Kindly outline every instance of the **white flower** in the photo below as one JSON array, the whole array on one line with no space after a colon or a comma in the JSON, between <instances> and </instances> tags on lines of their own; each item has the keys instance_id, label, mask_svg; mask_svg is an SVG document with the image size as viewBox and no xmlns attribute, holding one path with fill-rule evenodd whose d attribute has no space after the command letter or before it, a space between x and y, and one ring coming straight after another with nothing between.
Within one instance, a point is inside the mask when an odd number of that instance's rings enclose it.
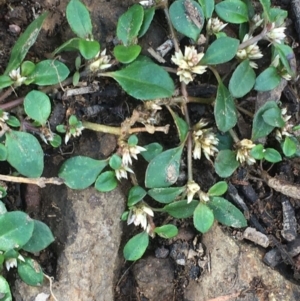
<instances>
[{"instance_id":1,"label":"white flower","mask_svg":"<svg viewBox=\"0 0 300 301\"><path fill-rule=\"evenodd\" d=\"M82 134L82 130L85 128L81 125L77 125L79 126L76 126L76 128L72 128L68 131L67 132L65 135L65 144L67 144L70 138L70 137L74 136L72 137L78 137Z\"/></svg>"},{"instance_id":2,"label":"white flower","mask_svg":"<svg viewBox=\"0 0 300 301\"><path fill-rule=\"evenodd\" d=\"M9 113L7 112L3 112L5 111L0 110L0 121L4 123L9 119Z\"/></svg>"},{"instance_id":3,"label":"white flower","mask_svg":"<svg viewBox=\"0 0 300 301\"><path fill-rule=\"evenodd\" d=\"M211 34L215 34L219 32L225 27L227 26L227 23L224 24L224 23L217 18L210 18L207 23L206 29L208 34L213 35Z\"/></svg>"},{"instance_id":4,"label":"white flower","mask_svg":"<svg viewBox=\"0 0 300 301\"><path fill-rule=\"evenodd\" d=\"M21 260L21 261L25 262L25 260L23 256L19 254L18 258L10 258L6 259L5 264L7 270L9 271L11 267L12 268L17 267L17 259Z\"/></svg>"},{"instance_id":5,"label":"white flower","mask_svg":"<svg viewBox=\"0 0 300 301\"><path fill-rule=\"evenodd\" d=\"M194 195L200 190L200 186L196 183L194 181L190 181L187 185L187 203L190 203L193 199Z\"/></svg>"},{"instance_id":6,"label":"white flower","mask_svg":"<svg viewBox=\"0 0 300 301\"><path fill-rule=\"evenodd\" d=\"M286 27L276 27L275 23L272 23L270 28L267 34L266 33L266 38L272 43L279 43L279 44L284 40L286 36L284 32L285 32Z\"/></svg>"},{"instance_id":7,"label":"white flower","mask_svg":"<svg viewBox=\"0 0 300 301\"><path fill-rule=\"evenodd\" d=\"M127 179L127 172L134 173L132 169L130 169L127 165L123 165L123 163L120 168L116 170L115 171L116 178L120 181L123 178Z\"/></svg>"},{"instance_id":8,"label":"white flower","mask_svg":"<svg viewBox=\"0 0 300 301\"><path fill-rule=\"evenodd\" d=\"M97 59L98 57L98 59L91 63L89 66L90 71L95 72L109 68L113 65L111 64L110 63L110 56L106 55L106 49L105 49L101 52L100 57L99 59L99 52L96 56Z\"/></svg>"},{"instance_id":9,"label":"white flower","mask_svg":"<svg viewBox=\"0 0 300 301\"><path fill-rule=\"evenodd\" d=\"M175 64L179 66L178 71L177 69L177 74L180 78L180 81L182 81L186 84L194 80L193 79L192 73L201 74L203 74L206 70L207 66L201 65L199 63L204 55L204 53L197 53L197 51L194 46L186 46L185 49L184 56L181 51L177 52L175 52L175 54L171 59Z\"/></svg>"},{"instance_id":10,"label":"white flower","mask_svg":"<svg viewBox=\"0 0 300 301\"><path fill-rule=\"evenodd\" d=\"M150 227L148 227L148 222L147 215L148 215L152 217L154 216L154 213L152 209L144 204L141 205L133 206L130 210L127 221L128 226L129 225L133 223L136 226L142 225L141 226L144 230L148 232L150 231Z\"/></svg>"},{"instance_id":11,"label":"white flower","mask_svg":"<svg viewBox=\"0 0 300 301\"><path fill-rule=\"evenodd\" d=\"M208 123L202 119L192 128L194 129L193 134L194 147L193 154L194 159L200 159L202 150L206 158L211 161L210 157L215 155L214 154L219 151L218 150L215 145L218 145L219 140L218 139L213 132L211 128L204 129L203 127L205 127Z\"/></svg>"},{"instance_id":12,"label":"white flower","mask_svg":"<svg viewBox=\"0 0 300 301\"><path fill-rule=\"evenodd\" d=\"M236 160L242 163L246 162L248 165L252 165L257 161L251 156L250 152L253 147L255 147L255 145L252 141L247 139L243 139L243 140L239 142L237 146L238 148L236 158Z\"/></svg>"},{"instance_id":13,"label":"white flower","mask_svg":"<svg viewBox=\"0 0 300 301\"><path fill-rule=\"evenodd\" d=\"M282 108L281 110L281 114L283 121L284 119L285 124L282 128L278 129L276 129L275 134L275 138L280 142L282 141L284 136L290 137L293 136L290 132L291 130L292 132L293 124L289 123L288 122L292 116L291 115L287 115L287 108Z\"/></svg>"},{"instance_id":14,"label":"white flower","mask_svg":"<svg viewBox=\"0 0 300 301\"><path fill-rule=\"evenodd\" d=\"M132 164L132 160L131 157L132 157L137 160L137 154L142 153L140 152L146 151L146 149L142 147L137 145L133 146L129 146L128 144L124 144L122 147L122 162L124 166L127 166Z\"/></svg>"},{"instance_id":15,"label":"white flower","mask_svg":"<svg viewBox=\"0 0 300 301\"><path fill-rule=\"evenodd\" d=\"M263 23L264 19L263 20L259 14L256 14L252 17L251 21L254 25L252 26L252 30L256 29L257 28Z\"/></svg>"},{"instance_id":16,"label":"white flower","mask_svg":"<svg viewBox=\"0 0 300 301\"><path fill-rule=\"evenodd\" d=\"M26 77L22 77L20 73L20 68L18 68L13 70L9 73L9 77L13 80L14 80L14 86L16 87L21 86L26 79L27 79Z\"/></svg>"},{"instance_id":17,"label":"white flower","mask_svg":"<svg viewBox=\"0 0 300 301\"><path fill-rule=\"evenodd\" d=\"M288 81L292 79L292 76L290 75L282 64L280 64L280 59L279 55L276 55L272 62L271 61L271 66L273 66L278 69L277 70L281 77L287 80Z\"/></svg>"},{"instance_id":18,"label":"white flower","mask_svg":"<svg viewBox=\"0 0 300 301\"><path fill-rule=\"evenodd\" d=\"M200 191L200 199L201 201L208 202L210 199L208 193L206 193L202 191Z\"/></svg>"}]
</instances>

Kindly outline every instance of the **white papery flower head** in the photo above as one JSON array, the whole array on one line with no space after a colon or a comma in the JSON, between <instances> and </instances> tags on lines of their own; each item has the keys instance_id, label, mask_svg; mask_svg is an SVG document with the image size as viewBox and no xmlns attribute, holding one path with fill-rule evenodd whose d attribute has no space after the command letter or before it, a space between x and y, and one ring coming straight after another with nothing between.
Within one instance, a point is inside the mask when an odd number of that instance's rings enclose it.
<instances>
[{"instance_id":1,"label":"white papery flower head","mask_svg":"<svg viewBox=\"0 0 300 301\"><path fill-rule=\"evenodd\" d=\"M20 70L20 66L19 68L13 70L9 73L9 77L14 81L14 87L18 87L22 85L25 81L28 78L21 76Z\"/></svg>"},{"instance_id":2,"label":"white papery flower head","mask_svg":"<svg viewBox=\"0 0 300 301\"><path fill-rule=\"evenodd\" d=\"M137 161L137 155L142 152L147 150L145 148L137 145L131 146L130 146L126 143L125 142L122 146L122 151L121 149L122 155L122 162L124 166L127 166L132 164L132 158L136 159Z\"/></svg>"},{"instance_id":3,"label":"white papery flower head","mask_svg":"<svg viewBox=\"0 0 300 301\"><path fill-rule=\"evenodd\" d=\"M199 191L200 191L200 187L196 182L192 181L190 181L189 183L188 181L187 188L187 203L190 203L193 199L194 195Z\"/></svg>"},{"instance_id":4,"label":"white papery flower head","mask_svg":"<svg viewBox=\"0 0 300 301\"><path fill-rule=\"evenodd\" d=\"M184 54L184 56L180 49L179 52L175 52L175 55L172 56L171 60L179 67L177 71L177 75L180 77L180 81L182 81L186 84L194 80L192 74L194 73L199 74L203 74L206 70L207 66L206 66L199 64L201 60L204 55L204 53L197 53L197 51L194 46L187 46L186 45Z\"/></svg>"},{"instance_id":5,"label":"white papery flower head","mask_svg":"<svg viewBox=\"0 0 300 301\"><path fill-rule=\"evenodd\" d=\"M272 23L270 28L267 34L266 33L266 38L272 43L278 43L280 44L285 38L286 37L285 32L286 27L282 26L283 27L276 27L276 24L274 23Z\"/></svg>"},{"instance_id":6,"label":"white papery flower head","mask_svg":"<svg viewBox=\"0 0 300 301\"><path fill-rule=\"evenodd\" d=\"M250 152L253 147L255 147L255 145L251 140L247 139L244 139L240 141L237 146L238 149L237 150L236 160L241 163L242 163L246 162L248 165L252 165L257 161L251 156Z\"/></svg>"},{"instance_id":7,"label":"white papery flower head","mask_svg":"<svg viewBox=\"0 0 300 301\"><path fill-rule=\"evenodd\" d=\"M5 260L5 265L8 272L10 269L11 268L17 267L17 259L21 260L21 261L25 262L25 260L23 256L19 254L18 258L9 258Z\"/></svg>"},{"instance_id":8,"label":"white papery flower head","mask_svg":"<svg viewBox=\"0 0 300 301\"><path fill-rule=\"evenodd\" d=\"M127 173L127 172L132 173L134 173L134 171L127 166L122 164L120 168L115 170L115 173L116 177L119 181L123 178L127 179L128 178Z\"/></svg>"},{"instance_id":9,"label":"white papery flower head","mask_svg":"<svg viewBox=\"0 0 300 301\"><path fill-rule=\"evenodd\" d=\"M215 34L219 32L226 27L228 23L224 23L217 18L210 18L207 23L206 30L208 34Z\"/></svg>"},{"instance_id":10,"label":"white papery flower head","mask_svg":"<svg viewBox=\"0 0 300 301\"><path fill-rule=\"evenodd\" d=\"M111 57L108 55L106 55L106 50L105 48L102 52L97 54L96 57L97 59L89 65L89 68L91 72L95 72L106 69L111 67L113 65L110 63Z\"/></svg>"},{"instance_id":11,"label":"white papery flower head","mask_svg":"<svg viewBox=\"0 0 300 301\"><path fill-rule=\"evenodd\" d=\"M137 205L130 208L130 211L128 216L127 223L129 225L133 223L134 223L135 226L139 226L140 225L143 229L149 233L148 231L150 231L150 227L148 227L148 222L147 215L151 216L152 218L154 215L154 213L152 209L146 205L144 204L140 204L142 205Z\"/></svg>"}]
</instances>

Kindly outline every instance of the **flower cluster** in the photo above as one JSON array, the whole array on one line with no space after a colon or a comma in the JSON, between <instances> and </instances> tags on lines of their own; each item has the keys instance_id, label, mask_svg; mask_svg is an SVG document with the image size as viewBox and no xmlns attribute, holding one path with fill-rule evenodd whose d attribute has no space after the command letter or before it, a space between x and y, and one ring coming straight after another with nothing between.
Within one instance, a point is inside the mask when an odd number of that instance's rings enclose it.
<instances>
[{"instance_id":1,"label":"flower cluster","mask_svg":"<svg viewBox=\"0 0 300 301\"><path fill-rule=\"evenodd\" d=\"M149 207L144 204L139 204L139 205L131 207L129 213L127 221L128 226L129 225L133 223L136 226L140 225L143 229L149 233L151 229L151 227L148 223L148 216L149 216L153 217L154 215L153 210Z\"/></svg>"},{"instance_id":2,"label":"flower cluster","mask_svg":"<svg viewBox=\"0 0 300 301\"><path fill-rule=\"evenodd\" d=\"M224 23L217 18L210 18L207 23L206 29L207 33L211 35L219 33L222 29L227 26L227 23Z\"/></svg>"},{"instance_id":3,"label":"flower cluster","mask_svg":"<svg viewBox=\"0 0 300 301\"><path fill-rule=\"evenodd\" d=\"M288 119L289 121L291 117L291 115L287 115L287 108L283 108L282 110L281 108L281 113L282 119L283 119L285 123L284 127L280 128L281 129L276 129L275 136L276 139L280 142L282 141L284 136L287 137L289 137L293 136L290 132L293 126L292 124L288 123Z\"/></svg>"},{"instance_id":4,"label":"flower cluster","mask_svg":"<svg viewBox=\"0 0 300 301\"><path fill-rule=\"evenodd\" d=\"M281 77L288 81L292 79L292 77L287 71L284 65L282 64L281 64L279 55L276 55L271 64L273 66L276 68Z\"/></svg>"},{"instance_id":5,"label":"flower cluster","mask_svg":"<svg viewBox=\"0 0 300 301\"><path fill-rule=\"evenodd\" d=\"M25 262L25 260L23 256L19 254L17 258L9 258L5 260L5 265L8 272L10 269L11 268L17 267L17 259L22 261Z\"/></svg>"},{"instance_id":6,"label":"flower cluster","mask_svg":"<svg viewBox=\"0 0 300 301\"><path fill-rule=\"evenodd\" d=\"M131 146L128 144L124 144L122 147L122 161L124 166L132 165L132 158L136 159L137 161L137 154L142 153L140 152L146 151L146 149L142 147L137 145L133 145Z\"/></svg>"},{"instance_id":7,"label":"flower cluster","mask_svg":"<svg viewBox=\"0 0 300 301\"><path fill-rule=\"evenodd\" d=\"M22 85L25 81L27 78L22 76L20 70L20 68L18 68L13 70L9 73L9 77L14 81L14 87L18 87Z\"/></svg>"},{"instance_id":8,"label":"flower cluster","mask_svg":"<svg viewBox=\"0 0 300 301\"><path fill-rule=\"evenodd\" d=\"M116 169L115 172L116 177L120 182L121 178L123 178L127 179L127 172L132 173L134 173L132 169L127 166L123 164L122 164L119 169Z\"/></svg>"},{"instance_id":9,"label":"flower cluster","mask_svg":"<svg viewBox=\"0 0 300 301\"><path fill-rule=\"evenodd\" d=\"M241 60L244 60L249 59L250 61L250 65L252 68L256 68L258 67L256 63L255 63L250 60L255 60L259 59L263 57L263 55L260 50L256 43L254 43L242 49L239 49L236 54L236 57ZM242 42L246 42L246 41L251 39L252 37L251 35L247 34L244 37Z\"/></svg>"},{"instance_id":10,"label":"flower cluster","mask_svg":"<svg viewBox=\"0 0 300 301\"><path fill-rule=\"evenodd\" d=\"M187 191L186 189L187 195L187 203L190 203L192 201L195 194L200 191L200 187L196 182L192 181L190 181L187 185Z\"/></svg>"},{"instance_id":11,"label":"flower cluster","mask_svg":"<svg viewBox=\"0 0 300 301\"><path fill-rule=\"evenodd\" d=\"M111 67L113 65L110 63L111 57L107 55L106 54L106 50L105 48L102 52L97 54L96 57L97 59L89 65L89 68L91 72L96 72L100 70L103 70ZM100 54L100 58L99 56Z\"/></svg>"},{"instance_id":12,"label":"flower cluster","mask_svg":"<svg viewBox=\"0 0 300 301\"><path fill-rule=\"evenodd\" d=\"M213 132L212 128L204 128L209 123L201 119L193 128L193 138L194 146L193 155L194 159L200 159L201 157L202 149L206 158L211 161L210 156L214 156L214 154L218 152L217 146L219 141L215 134Z\"/></svg>"},{"instance_id":13,"label":"flower cluster","mask_svg":"<svg viewBox=\"0 0 300 301\"><path fill-rule=\"evenodd\" d=\"M285 32L286 27L276 27L276 24L274 23L272 23L269 29L267 34L266 35L267 40L268 40L272 43L279 43L279 44L284 40L286 35L285 35L284 31Z\"/></svg>"},{"instance_id":14,"label":"flower cluster","mask_svg":"<svg viewBox=\"0 0 300 301\"><path fill-rule=\"evenodd\" d=\"M247 139L244 139L240 141L237 146L237 151L236 160L242 163L246 162L248 165L252 165L257 161L251 156L250 152L253 147L255 147L255 145L252 141Z\"/></svg>"},{"instance_id":15,"label":"flower cluster","mask_svg":"<svg viewBox=\"0 0 300 301\"><path fill-rule=\"evenodd\" d=\"M181 51L177 52L175 52L175 54L171 59L175 64L179 66L178 71L177 69L177 74L180 78L180 81L185 83L186 84L187 84L192 81L193 81L193 73L198 74L202 74L207 71L206 70L207 66L201 65L200 62L202 58L204 55L204 53L197 53L197 51L194 46L186 46L185 49L184 56Z\"/></svg>"},{"instance_id":16,"label":"flower cluster","mask_svg":"<svg viewBox=\"0 0 300 301\"><path fill-rule=\"evenodd\" d=\"M9 116L10 117L8 112L6 112L2 110L0 110L0 121L4 123L8 120L9 120Z\"/></svg>"}]
</instances>

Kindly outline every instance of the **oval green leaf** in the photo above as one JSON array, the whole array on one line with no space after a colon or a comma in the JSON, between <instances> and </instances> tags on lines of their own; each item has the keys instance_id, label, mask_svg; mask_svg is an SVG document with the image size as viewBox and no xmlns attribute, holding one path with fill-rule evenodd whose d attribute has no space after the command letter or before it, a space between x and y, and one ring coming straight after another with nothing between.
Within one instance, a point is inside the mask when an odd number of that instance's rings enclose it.
<instances>
[{"instance_id":1,"label":"oval green leaf","mask_svg":"<svg viewBox=\"0 0 300 301\"><path fill-rule=\"evenodd\" d=\"M297 146L295 142L289 137L285 137L285 139L282 148L283 152L286 157L290 157L294 155L295 154L297 150Z\"/></svg>"},{"instance_id":2,"label":"oval green leaf","mask_svg":"<svg viewBox=\"0 0 300 301\"><path fill-rule=\"evenodd\" d=\"M262 115L264 122L271 126L280 128L285 126L285 122L282 117L281 110L279 107L273 107L275 108L271 108L265 111Z\"/></svg>"},{"instance_id":3,"label":"oval green leaf","mask_svg":"<svg viewBox=\"0 0 300 301\"><path fill-rule=\"evenodd\" d=\"M98 54L100 50L100 46L99 42L95 41L92 41L81 39L79 41L79 50L81 54L85 59L89 60L93 58Z\"/></svg>"},{"instance_id":4,"label":"oval green leaf","mask_svg":"<svg viewBox=\"0 0 300 301\"><path fill-rule=\"evenodd\" d=\"M156 156L149 164L146 171L145 183L146 187L151 188L167 187L170 186L176 182L179 175L179 171L181 155L182 154L183 146L180 146L175 148L167 150Z\"/></svg>"},{"instance_id":5,"label":"oval green leaf","mask_svg":"<svg viewBox=\"0 0 300 301\"><path fill-rule=\"evenodd\" d=\"M248 10L247 6L243 1L237 0L224 0L226 1L222 1L215 6L215 10L218 16L222 19L229 23L238 24L243 23L248 21Z\"/></svg>"},{"instance_id":6,"label":"oval green leaf","mask_svg":"<svg viewBox=\"0 0 300 301\"><path fill-rule=\"evenodd\" d=\"M49 97L44 93L39 91L33 90L26 95L26 96L24 100L24 109L26 113L29 117L35 121L39 122L42 125L44 125L49 117L49 116L51 112L51 105Z\"/></svg>"},{"instance_id":7,"label":"oval green leaf","mask_svg":"<svg viewBox=\"0 0 300 301\"><path fill-rule=\"evenodd\" d=\"M205 18L208 19L212 17L212 14L214 10L214 0L198 0L198 1L200 4L202 8Z\"/></svg>"},{"instance_id":8,"label":"oval green leaf","mask_svg":"<svg viewBox=\"0 0 300 301\"><path fill-rule=\"evenodd\" d=\"M144 8L144 17L142 25L138 34L138 37L141 38L148 30L150 26L154 16L155 12L155 7L150 7L152 8Z\"/></svg>"},{"instance_id":9,"label":"oval green leaf","mask_svg":"<svg viewBox=\"0 0 300 301\"><path fill-rule=\"evenodd\" d=\"M236 228L246 227L247 226L247 222L242 212L227 200L221 197L213 197L213 198L208 204L208 205L211 209L213 212L215 219L216 219L221 223L228 226Z\"/></svg>"},{"instance_id":10,"label":"oval green leaf","mask_svg":"<svg viewBox=\"0 0 300 301\"><path fill-rule=\"evenodd\" d=\"M186 188L185 187L176 187L158 188L154 188L149 190L148 193L152 198L158 202L162 203L167 204L174 201L180 194L184 192Z\"/></svg>"},{"instance_id":11,"label":"oval green leaf","mask_svg":"<svg viewBox=\"0 0 300 301\"><path fill-rule=\"evenodd\" d=\"M130 190L129 192L127 205L129 206L129 207L134 205L141 201L146 195L147 193L142 187L138 186L133 186Z\"/></svg>"},{"instance_id":12,"label":"oval green leaf","mask_svg":"<svg viewBox=\"0 0 300 301\"><path fill-rule=\"evenodd\" d=\"M127 46L133 43L137 37L141 28L143 21L144 16L144 12L143 7L139 4L135 4L129 8L127 12L126 12L119 18L117 26L117 35L118 39L122 41L125 46Z\"/></svg>"},{"instance_id":13,"label":"oval green leaf","mask_svg":"<svg viewBox=\"0 0 300 301\"><path fill-rule=\"evenodd\" d=\"M4 161L7 160L7 149L4 144L0 143L0 161Z\"/></svg>"},{"instance_id":14,"label":"oval green leaf","mask_svg":"<svg viewBox=\"0 0 300 301\"><path fill-rule=\"evenodd\" d=\"M173 25L176 30L182 34L192 39L196 42L198 38L203 27L204 21L204 15L201 6L197 2L189 0L177 0L173 2L169 9L170 18Z\"/></svg>"},{"instance_id":15,"label":"oval green leaf","mask_svg":"<svg viewBox=\"0 0 300 301\"><path fill-rule=\"evenodd\" d=\"M48 226L44 223L40 221L36 220L34 220L34 227L32 235L30 239L22 248L24 250L28 252L34 253L39 252L49 246L54 240L53 234L52 233Z\"/></svg>"},{"instance_id":16,"label":"oval green leaf","mask_svg":"<svg viewBox=\"0 0 300 301\"><path fill-rule=\"evenodd\" d=\"M140 53L141 51L141 46L137 45L123 46L125 45L116 45L114 49L114 55L117 60L122 63L126 64L130 63L136 59Z\"/></svg>"},{"instance_id":17,"label":"oval green leaf","mask_svg":"<svg viewBox=\"0 0 300 301\"><path fill-rule=\"evenodd\" d=\"M21 248L28 242L32 235L34 227L34 221L26 214L20 211L13 211L15 212L10 212L0 215L0 251L7 251L15 248L17 249Z\"/></svg>"},{"instance_id":18,"label":"oval green leaf","mask_svg":"<svg viewBox=\"0 0 300 301\"><path fill-rule=\"evenodd\" d=\"M146 250L148 246L149 242L149 235L145 232L143 232L136 235L129 240L126 244L124 248L123 253L125 259L130 261L134 261L139 259L142 257Z\"/></svg>"},{"instance_id":19,"label":"oval green leaf","mask_svg":"<svg viewBox=\"0 0 300 301\"><path fill-rule=\"evenodd\" d=\"M156 227L154 231L157 234L161 237L168 239L177 236L178 232L178 230L176 226L170 224L159 227Z\"/></svg>"},{"instance_id":20,"label":"oval green leaf","mask_svg":"<svg viewBox=\"0 0 300 301\"><path fill-rule=\"evenodd\" d=\"M105 160L96 160L88 157L80 156L75 156L65 161L61 167L59 173L60 178L64 179L66 185L73 189L85 189L91 185L95 182L97 177L103 169L107 166L108 162Z\"/></svg>"},{"instance_id":21,"label":"oval green leaf","mask_svg":"<svg viewBox=\"0 0 300 301\"><path fill-rule=\"evenodd\" d=\"M215 169L217 174L221 177L225 178L231 176L238 167L239 163L236 159L236 154L234 151L228 150L221 150L218 154L215 161Z\"/></svg>"},{"instance_id":22,"label":"oval green leaf","mask_svg":"<svg viewBox=\"0 0 300 301\"><path fill-rule=\"evenodd\" d=\"M143 100L149 100L159 98L169 97L173 94L174 90L174 84L168 73L161 67L157 65L151 61L147 60L137 60L132 63L122 70L109 73L121 86L129 95L138 99Z\"/></svg>"},{"instance_id":23,"label":"oval green leaf","mask_svg":"<svg viewBox=\"0 0 300 301\"><path fill-rule=\"evenodd\" d=\"M29 61L24 61L21 65L21 75L26 77L30 75L34 70L35 68L35 64L33 62Z\"/></svg>"},{"instance_id":24,"label":"oval green leaf","mask_svg":"<svg viewBox=\"0 0 300 301\"><path fill-rule=\"evenodd\" d=\"M193 222L196 229L202 233L206 233L212 227L214 220L214 215L211 209L206 205L202 203L199 203L199 204L196 208L193 215Z\"/></svg>"},{"instance_id":25,"label":"oval green leaf","mask_svg":"<svg viewBox=\"0 0 300 301\"><path fill-rule=\"evenodd\" d=\"M12 85L14 82L9 76L5 75L1 75L0 78L0 89L2 89Z\"/></svg>"},{"instance_id":26,"label":"oval green leaf","mask_svg":"<svg viewBox=\"0 0 300 301\"><path fill-rule=\"evenodd\" d=\"M240 43L238 39L236 39L228 37L220 37L211 44L208 48L200 62L201 62L202 65L210 65L221 64L230 61L235 56L238 49Z\"/></svg>"},{"instance_id":27,"label":"oval green leaf","mask_svg":"<svg viewBox=\"0 0 300 301\"><path fill-rule=\"evenodd\" d=\"M176 218L187 218L192 216L194 212L194 211L199 203L199 201L195 200L193 200L189 203L187 203L187 200L182 200L166 205L163 209L163 211Z\"/></svg>"},{"instance_id":28,"label":"oval green leaf","mask_svg":"<svg viewBox=\"0 0 300 301\"><path fill-rule=\"evenodd\" d=\"M222 195L227 191L228 187L227 183L225 181L221 181L219 182L218 182L211 187L208 192L209 196L220 196Z\"/></svg>"},{"instance_id":29,"label":"oval green leaf","mask_svg":"<svg viewBox=\"0 0 300 301\"><path fill-rule=\"evenodd\" d=\"M78 0L71 0L68 4L66 10L66 16L69 24L72 30L78 37L86 39L92 36L92 25L90 17L89 12L84 4Z\"/></svg>"},{"instance_id":30,"label":"oval green leaf","mask_svg":"<svg viewBox=\"0 0 300 301\"><path fill-rule=\"evenodd\" d=\"M277 87L279 84L281 80L281 77L274 66L270 66L261 73L259 75L256 79L256 83L255 84L254 89L258 91L268 91L273 89Z\"/></svg>"},{"instance_id":31,"label":"oval green leaf","mask_svg":"<svg viewBox=\"0 0 300 301\"><path fill-rule=\"evenodd\" d=\"M261 160L264 158L264 148L262 144L257 144L256 146L251 149L250 154L254 159Z\"/></svg>"},{"instance_id":32,"label":"oval green leaf","mask_svg":"<svg viewBox=\"0 0 300 301\"><path fill-rule=\"evenodd\" d=\"M220 82L218 86L217 95L215 102L214 110L214 114L217 126L219 130L223 132L227 132L229 130L234 127L237 121L237 114L235 105L234 100L226 87Z\"/></svg>"},{"instance_id":33,"label":"oval green leaf","mask_svg":"<svg viewBox=\"0 0 300 301\"><path fill-rule=\"evenodd\" d=\"M182 142L186 139L189 129L189 128L186 122L181 118L170 108L169 109L169 110L172 116L174 121L177 128L178 133L180 141L181 142Z\"/></svg>"},{"instance_id":34,"label":"oval green leaf","mask_svg":"<svg viewBox=\"0 0 300 301\"><path fill-rule=\"evenodd\" d=\"M161 144L155 142L148 145L144 146L143 146L146 150L147 151L141 152L142 157L147 161L149 162L155 157L163 151L163 146L162 148Z\"/></svg>"},{"instance_id":35,"label":"oval green leaf","mask_svg":"<svg viewBox=\"0 0 300 301\"><path fill-rule=\"evenodd\" d=\"M4 277L0 275L0 293L2 297L0 300L3 301L12 301L12 297L9 284L8 283Z\"/></svg>"},{"instance_id":36,"label":"oval green leaf","mask_svg":"<svg viewBox=\"0 0 300 301\"><path fill-rule=\"evenodd\" d=\"M245 96L253 87L255 83L255 80L256 76L254 71L250 66L249 60L246 60L239 64L239 65L235 70L233 73L231 78L229 82L229 90L232 96L238 98Z\"/></svg>"},{"instance_id":37,"label":"oval green leaf","mask_svg":"<svg viewBox=\"0 0 300 301\"><path fill-rule=\"evenodd\" d=\"M7 161L20 173L25 176L35 178L40 177L43 171L44 165L43 158L44 160L44 154L42 149L37 139L32 135L25 132L11 131L6 133L6 146L8 154L7 157Z\"/></svg>"},{"instance_id":38,"label":"oval green leaf","mask_svg":"<svg viewBox=\"0 0 300 301\"><path fill-rule=\"evenodd\" d=\"M276 150L272 148L266 148L264 153L264 157L268 162L275 163L282 161L282 158L279 152Z\"/></svg>"},{"instance_id":39,"label":"oval green leaf","mask_svg":"<svg viewBox=\"0 0 300 301\"><path fill-rule=\"evenodd\" d=\"M117 178L116 180L115 172L111 171L106 171L99 175L95 183L95 187L98 191L103 192L107 192L111 191L117 187L118 183Z\"/></svg>"},{"instance_id":40,"label":"oval green leaf","mask_svg":"<svg viewBox=\"0 0 300 301\"><path fill-rule=\"evenodd\" d=\"M20 66L28 51L35 42L40 31L43 23L48 14L47 12L41 15L30 24L19 38L12 49L10 59L7 66L5 71L4 74L7 75L13 70L18 68Z\"/></svg>"},{"instance_id":41,"label":"oval green leaf","mask_svg":"<svg viewBox=\"0 0 300 301\"><path fill-rule=\"evenodd\" d=\"M21 261L18 262L18 268L17 266L18 273L21 279L27 284L33 286L41 286L43 282L44 278L44 275L41 266L34 260L30 258L25 258L25 262Z\"/></svg>"}]
</instances>

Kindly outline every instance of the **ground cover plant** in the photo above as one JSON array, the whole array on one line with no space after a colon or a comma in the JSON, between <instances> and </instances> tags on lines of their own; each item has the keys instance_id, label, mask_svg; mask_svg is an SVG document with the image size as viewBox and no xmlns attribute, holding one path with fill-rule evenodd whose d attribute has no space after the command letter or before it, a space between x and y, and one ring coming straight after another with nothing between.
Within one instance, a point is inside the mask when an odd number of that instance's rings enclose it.
<instances>
[{"instance_id":1,"label":"ground cover plant","mask_svg":"<svg viewBox=\"0 0 300 301\"><path fill-rule=\"evenodd\" d=\"M245 227L248 223L243 213L224 197L228 187L226 178L231 176L240 165L258 166L260 176L271 185L272 179L262 168L281 161L283 157L299 156L298 125L291 123L287 110L274 100L268 101L253 114L239 105L239 100L253 93L273 90L284 80L296 79L293 63L294 56L292 48L284 43L286 11L271 6L269 1L260 1L263 13L257 14L249 1L226 0L217 4L213 1L201 1L177 0L170 3L163 1L156 2L144 1L131 7L119 18L116 34L118 42L110 55L93 37L91 20L88 11L80 0L70 0L66 12L67 20L76 37L69 40L53 51L52 58L35 63L24 60L29 49L34 44L47 13L41 14L23 33L11 51L11 56L5 71L0 77L1 102L23 85L33 87L26 96L1 105L1 116L2 142L0 146L0 159L9 163L19 175L1 176L0 180L36 184L42 187L47 184L64 184L73 189L84 189L92 185L101 193L115 189L121 179L130 176L133 185L128 194L128 209L122 216L123 220L142 228L141 232L130 239L124 247L124 258L134 261L142 257L149 244L149 237L159 236L169 238L176 236L179 229L172 223L160 225L155 224L155 216L163 213L179 219L192 217L195 228L202 233L209 231L215 219L225 225L238 228ZM87 76L101 79L106 77L114 79L128 95L140 101L140 105L118 128L86 121L73 114L67 115L67 122L51 129L48 122L51 111L51 100L47 94L47 87L58 84L62 88L71 84L75 87ZM30 285L37 285L44 279L40 269L33 268L32 260L23 257L20 250L37 252L54 241L49 228L20 212L7 213L3 210L3 225L9 224L12 228L3 227L2 239L13 241L8 247L0 246L3 256L2 262L13 262L23 280ZM57 178L42 178L44 154L41 144L49 143L55 148L81 135L84 129L114 134L118 137L118 147L113 155L102 161L83 156L72 157L63 163ZM168 43L175 47L168 62L157 52L153 59L142 55L139 40L149 29L156 10L164 10L172 40ZM139 135L144 132L154 134L160 131L168 135L170 125L160 125L158 116L161 110L168 110L177 130L179 144L167 149L157 142L141 146L139 142ZM194 180L193 171L203 157L213 165L220 180L206 191ZM187 86L208 80L208 74L215 77L217 85L216 97L204 98L189 96ZM252 118L252 137L243 137L236 129L239 112ZM194 122L188 107L192 103L205 104L211 108L211 114ZM144 183L135 178L133 159L148 161ZM78 53L72 72L57 56L66 50ZM177 186L182 160L186 160L187 178L183 185ZM233 69L221 77L218 66L232 61ZM3 276L2 300L11 300L9 288ZM19 242L19 228L25 229L24 222L28 224L27 240ZM267 140L277 138L280 148L268 147ZM17 114L9 114L10 109L20 105L24 110ZM35 250L27 248L32 240L40 244ZM262 72L257 71L259 60L265 58ZM231 27L235 31L234 35L226 34L226 27ZM47 233L47 240L42 243L43 233ZM23 261L27 264L22 273ZM177 39L184 36L189 39Z\"/></svg>"}]
</instances>

